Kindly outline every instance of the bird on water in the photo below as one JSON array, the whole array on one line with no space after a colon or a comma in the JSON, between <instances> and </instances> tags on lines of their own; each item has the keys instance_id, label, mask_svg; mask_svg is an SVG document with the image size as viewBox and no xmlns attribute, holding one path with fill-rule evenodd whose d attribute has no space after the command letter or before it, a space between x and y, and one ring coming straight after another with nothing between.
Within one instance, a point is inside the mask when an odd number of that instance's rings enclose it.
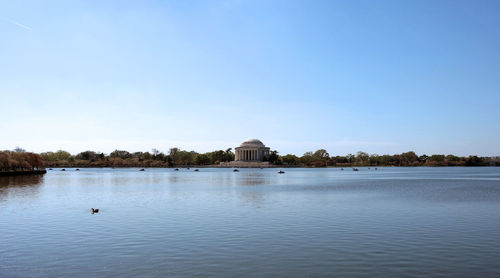
<instances>
[{"instance_id":1,"label":"bird on water","mask_svg":"<svg viewBox=\"0 0 500 278\"><path fill-rule=\"evenodd\" d=\"M99 209L97 209L91 208L92 214L97 213L99 213Z\"/></svg>"}]
</instances>

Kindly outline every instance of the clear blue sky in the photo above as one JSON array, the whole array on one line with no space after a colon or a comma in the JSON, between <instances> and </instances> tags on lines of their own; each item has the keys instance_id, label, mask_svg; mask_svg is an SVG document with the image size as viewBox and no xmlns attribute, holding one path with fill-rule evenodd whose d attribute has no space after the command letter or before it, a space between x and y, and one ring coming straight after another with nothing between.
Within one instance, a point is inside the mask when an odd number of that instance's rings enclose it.
<instances>
[{"instance_id":1,"label":"clear blue sky","mask_svg":"<svg viewBox=\"0 0 500 278\"><path fill-rule=\"evenodd\" d=\"M108 153L117 148L132 151L148 151L155 148L166 152L172 146L201 152L234 147L247 138L258 138L281 154L292 153L300 155L307 151L325 148L333 155L365 151L369 153L390 154L413 150L421 154L500 155L500 1L159 1L20 1L0 0L0 96L2 116L0 123L0 149L12 149L17 146L38 152L62 149L75 153L89 149Z\"/></svg>"}]
</instances>

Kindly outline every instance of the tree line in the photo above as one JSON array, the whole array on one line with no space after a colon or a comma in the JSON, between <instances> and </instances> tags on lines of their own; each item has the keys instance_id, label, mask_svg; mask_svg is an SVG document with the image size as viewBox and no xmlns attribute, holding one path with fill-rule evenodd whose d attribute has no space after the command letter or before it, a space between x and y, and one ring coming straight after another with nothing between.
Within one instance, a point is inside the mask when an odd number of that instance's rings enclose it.
<instances>
[{"instance_id":1,"label":"tree line","mask_svg":"<svg viewBox=\"0 0 500 278\"><path fill-rule=\"evenodd\" d=\"M46 152L39 154L30 153L20 149L13 151L0 151L0 171L25 170L32 170L47 167L168 167L191 166L202 166L217 165L221 162L229 162L234 160L235 156L231 148L204 153L182 150L178 148L171 148L166 154L155 149L150 152L130 152L123 150L116 150L108 154L92 151L85 151L74 155L61 149L55 152ZM418 155L412 151L391 155L384 155L370 154L361 151L354 154L332 156L324 149L320 149L314 152L306 152L300 157L293 154L279 155L278 151L274 150L263 160L272 164L287 167L343 167L366 166L500 166L500 159L496 160L491 158L474 156L462 157L449 154Z\"/></svg>"},{"instance_id":2,"label":"tree line","mask_svg":"<svg viewBox=\"0 0 500 278\"><path fill-rule=\"evenodd\" d=\"M41 155L29 152L21 151L0 151L0 172L17 171L32 171L41 169L45 167L45 162Z\"/></svg>"},{"instance_id":3,"label":"tree line","mask_svg":"<svg viewBox=\"0 0 500 278\"><path fill-rule=\"evenodd\" d=\"M314 152L306 152L300 157L290 154L278 157L274 163L277 164L293 166L322 167L332 166L341 167L366 166L500 166L500 160L496 160L488 157L481 157L475 156L461 157L453 155L434 154L429 156L425 154L419 156L414 151L405 152L400 154L388 155L369 154L365 152L360 151L355 154L349 154L345 156L330 156L328 152L324 149L320 149Z\"/></svg>"},{"instance_id":4,"label":"tree line","mask_svg":"<svg viewBox=\"0 0 500 278\"><path fill-rule=\"evenodd\" d=\"M233 161L235 156L231 148L204 153L182 150L178 148L171 148L167 154L154 149L150 152L130 152L123 150L115 150L108 155L92 151L85 151L73 156L68 152L60 150L56 152L46 152L41 154L46 161L48 166L55 167L67 167L71 166L80 167L164 167L217 165L221 162ZM300 157L293 154L279 155L278 151L274 150L263 160L275 165L298 167L341 167L364 166L486 166L493 165L500 166L500 160L494 161L487 157L470 156L466 157L461 157L453 155L434 154L429 156L424 154L419 156L414 151L391 155L368 154L362 151L344 156L332 156L324 149L320 149L314 152L306 152Z\"/></svg>"},{"instance_id":5,"label":"tree line","mask_svg":"<svg viewBox=\"0 0 500 278\"><path fill-rule=\"evenodd\" d=\"M219 164L221 162L226 162L233 161L235 156L231 148L224 150L217 150L212 152L200 153L193 151L188 151L177 148L171 148L167 154L154 149L150 152L130 152L123 150L115 150L109 154L105 154L101 152L86 151L73 155L68 152L63 150L59 150L55 152L45 152L40 154L46 162L47 167L165 167L188 166L203 166Z\"/></svg>"}]
</instances>

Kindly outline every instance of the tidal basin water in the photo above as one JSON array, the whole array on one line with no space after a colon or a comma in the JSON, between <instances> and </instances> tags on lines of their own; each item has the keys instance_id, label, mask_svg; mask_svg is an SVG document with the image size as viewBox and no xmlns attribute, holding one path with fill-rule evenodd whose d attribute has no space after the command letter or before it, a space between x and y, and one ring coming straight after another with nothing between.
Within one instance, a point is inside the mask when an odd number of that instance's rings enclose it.
<instances>
[{"instance_id":1,"label":"tidal basin water","mask_svg":"<svg viewBox=\"0 0 500 278\"><path fill-rule=\"evenodd\" d=\"M278 174L279 169L240 169L240 173L227 169L200 168L200 172L184 169L147 169L143 173L137 169L53 169L42 177L36 176L0 178L0 277L340 277L420 277L424 276L447 277L500 277L500 168L487 167L475 168L445 168L362 168L357 172L335 168L321 169L285 169L285 174ZM98 214L91 214L92 207L101 209Z\"/></svg>"}]
</instances>

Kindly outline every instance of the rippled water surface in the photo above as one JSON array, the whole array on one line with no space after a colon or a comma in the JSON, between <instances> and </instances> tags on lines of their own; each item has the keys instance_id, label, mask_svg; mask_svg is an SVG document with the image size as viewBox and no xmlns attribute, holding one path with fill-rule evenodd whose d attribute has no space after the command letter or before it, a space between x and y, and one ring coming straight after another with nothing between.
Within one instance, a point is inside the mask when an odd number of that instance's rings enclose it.
<instances>
[{"instance_id":1,"label":"rippled water surface","mask_svg":"<svg viewBox=\"0 0 500 278\"><path fill-rule=\"evenodd\" d=\"M192 170L151 169L141 172L137 169L68 169L64 172L57 168L43 176L0 178L0 277L294 277L330 277L334 276L369 277L406 276L489 277L500 276L500 168L457 168L450 168L360 168L359 172L336 169L285 169L286 174L277 174L278 169L241 169L239 173L228 169L200 169L199 173ZM92 207L101 209L97 215L89 213Z\"/></svg>"}]
</instances>

